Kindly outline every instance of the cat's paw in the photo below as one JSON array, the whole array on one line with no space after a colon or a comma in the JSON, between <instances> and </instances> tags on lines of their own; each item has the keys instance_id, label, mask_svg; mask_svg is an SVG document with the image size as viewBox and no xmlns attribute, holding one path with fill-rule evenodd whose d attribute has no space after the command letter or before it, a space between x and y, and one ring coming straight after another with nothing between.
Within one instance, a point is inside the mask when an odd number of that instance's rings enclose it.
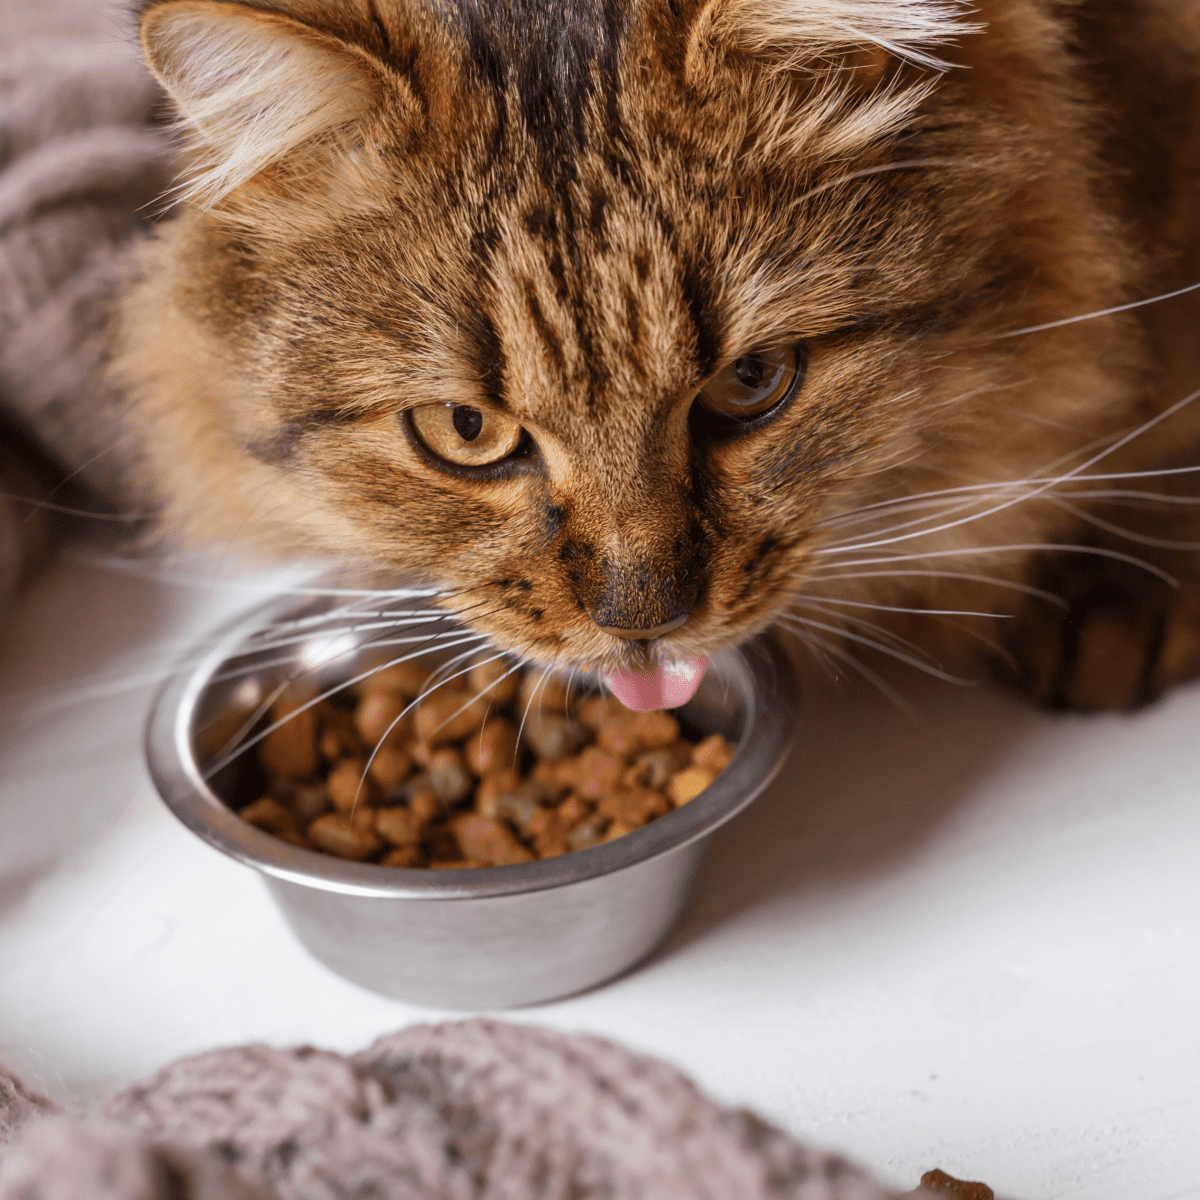
<instances>
[{"instance_id":1,"label":"cat's paw","mask_svg":"<svg viewBox=\"0 0 1200 1200\"><path fill-rule=\"evenodd\" d=\"M1178 588L1129 564L1094 560L1086 565L1054 572L1045 589L1062 598L1061 606L1040 599L1030 601L1011 625L1007 639L1008 661L996 664L997 677L1052 708L1083 711L1130 710L1149 704L1174 686L1200 676L1200 589L1195 580L1183 581Z\"/></svg>"}]
</instances>

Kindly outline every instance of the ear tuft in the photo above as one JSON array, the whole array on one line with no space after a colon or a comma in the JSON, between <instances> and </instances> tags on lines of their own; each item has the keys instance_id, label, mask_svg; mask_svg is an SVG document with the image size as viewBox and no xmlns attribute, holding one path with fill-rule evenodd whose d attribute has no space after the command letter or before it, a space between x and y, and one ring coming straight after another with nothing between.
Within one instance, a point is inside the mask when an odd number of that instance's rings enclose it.
<instances>
[{"instance_id":1,"label":"ear tuft","mask_svg":"<svg viewBox=\"0 0 1200 1200\"><path fill-rule=\"evenodd\" d=\"M966 22L967 0L712 0L706 11L711 36L755 54L775 58L786 66L848 50L873 47L919 65L944 71L948 65L932 51L964 35L981 31L982 26Z\"/></svg>"},{"instance_id":2,"label":"ear tuft","mask_svg":"<svg viewBox=\"0 0 1200 1200\"><path fill-rule=\"evenodd\" d=\"M184 198L210 206L305 143L333 135L368 114L379 82L367 56L355 48L288 17L218 0L166 0L145 10L141 22L141 40L146 61L177 107L192 153L192 169L183 188Z\"/></svg>"}]
</instances>

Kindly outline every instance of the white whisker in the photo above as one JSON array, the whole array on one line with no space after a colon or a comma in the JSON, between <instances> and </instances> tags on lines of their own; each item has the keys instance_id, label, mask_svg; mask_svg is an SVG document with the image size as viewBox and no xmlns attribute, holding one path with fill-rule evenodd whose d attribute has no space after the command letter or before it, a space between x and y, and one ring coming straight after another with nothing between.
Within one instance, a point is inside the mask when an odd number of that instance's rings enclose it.
<instances>
[{"instance_id":1,"label":"white whisker","mask_svg":"<svg viewBox=\"0 0 1200 1200\"><path fill-rule=\"evenodd\" d=\"M786 613L778 619L785 622L799 622L806 625L872 648L941 680L963 686L974 686L973 681L961 679L915 658L897 651L864 636L855 634L843 629L791 613Z\"/></svg>"},{"instance_id":2,"label":"white whisker","mask_svg":"<svg viewBox=\"0 0 1200 1200\"><path fill-rule=\"evenodd\" d=\"M995 340L1001 340L1023 336L1133 310L1162 302L1200 290L1200 282L1164 294L1088 313L1061 319L996 335Z\"/></svg>"}]
</instances>

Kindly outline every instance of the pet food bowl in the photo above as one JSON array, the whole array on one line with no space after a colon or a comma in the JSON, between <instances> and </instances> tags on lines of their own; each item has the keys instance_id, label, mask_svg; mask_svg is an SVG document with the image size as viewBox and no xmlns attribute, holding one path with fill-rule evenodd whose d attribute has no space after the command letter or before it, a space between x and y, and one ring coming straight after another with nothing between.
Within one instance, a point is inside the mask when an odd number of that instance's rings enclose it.
<instances>
[{"instance_id":1,"label":"pet food bowl","mask_svg":"<svg viewBox=\"0 0 1200 1200\"><path fill-rule=\"evenodd\" d=\"M610 843L520 865L455 870L407 869L347 861L291 845L242 821L236 810L260 795L264 781L253 752L236 754L236 746L265 725L264 706L284 681L301 675L326 687L349 680L402 635L406 647L457 642L449 618L434 609L403 608L385 597L352 610L324 598L274 601L218 631L162 689L148 719L146 746L150 772L166 804L187 827L218 850L258 870L297 938L320 962L350 981L393 998L441 1008L476 1010L527 1005L579 992L626 971L661 943L682 911L707 836L758 797L783 764L794 732L797 709L795 675L784 650L767 635L715 658L697 694L676 716L692 737L718 732L738 745L731 763L713 784L688 804ZM422 657L433 668L456 652L445 647Z\"/></svg>"}]
</instances>

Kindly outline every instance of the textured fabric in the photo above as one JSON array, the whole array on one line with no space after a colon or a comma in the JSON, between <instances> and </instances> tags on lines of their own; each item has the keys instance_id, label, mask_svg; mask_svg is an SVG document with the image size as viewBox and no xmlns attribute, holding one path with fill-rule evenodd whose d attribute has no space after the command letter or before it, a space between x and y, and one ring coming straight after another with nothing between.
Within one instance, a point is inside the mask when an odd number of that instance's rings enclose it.
<instances>
[{"instance_id":1,"label":"textured fabric","mask_svg":"<svg viewBox=\"0 0 1200 1200\"><path fill-rule=\"evenodd\" d=\"M103 373L112 301L128 270L128 249L148 230L173 173L167 136L157 122L162 95L112 14L80 0L56 4L15 0L0 8L0 607L45 555L53 532L51 522L31 504L51 494L56 503L71 502L56 486L68 476L89 489L89 501L134 514L151 507L138 482L139 443ZM54 460L52 465L26 452L24 443L36 444Z\"/></svg>"},{"instance_id":2,"label":"textured fabric","mask_svg":"<svg viewBox=\"0 0 1200 1200\"><path fill-rule=\"evenodd\" d=\"M90 38L15 37L0 53L0 403L71 472L76 472L111 501L134 511L141 502L132 465L137 461L136 438L125 423L117 395L104 384L102 367L112 301L127 269L127 249L148 227L172 176L167 134L153 122L161 104L159 89L129 48L117 40L96 43Z\"/></svg>"},{"instance_id":3,"label":"textured fabric","mask_svg":"<svg viewBox=\"0 0 1200 1200\"><path fill-rule=\"evenodd\" d=\"M14 1136L19 1127L32 1117L53 1114L57 1109L49 1100L31 1091L15 1076L0 1067L0 1147Z\"/></svg>"},{"instance_id":4,"label":"textured fabric","mask_svg":"<svg viewBox=\"0 0 1200 1200\"><path fill-rule=\"evenodd\" d=\"M749 1113L716 1106L674 1068L599 1039L486 1020L413 1027L385 1037L352 1058L309 1048L283 1050L259 1045L217 1050L178 1061L109 1101L100 1117L32 1116L0 1158L0 1200L57 1200L82 1196L119 1200L267 1200L531 1200L886 1200L893 1195L841 1159L806 1148Z\"/></svg>"}]
</instances>

